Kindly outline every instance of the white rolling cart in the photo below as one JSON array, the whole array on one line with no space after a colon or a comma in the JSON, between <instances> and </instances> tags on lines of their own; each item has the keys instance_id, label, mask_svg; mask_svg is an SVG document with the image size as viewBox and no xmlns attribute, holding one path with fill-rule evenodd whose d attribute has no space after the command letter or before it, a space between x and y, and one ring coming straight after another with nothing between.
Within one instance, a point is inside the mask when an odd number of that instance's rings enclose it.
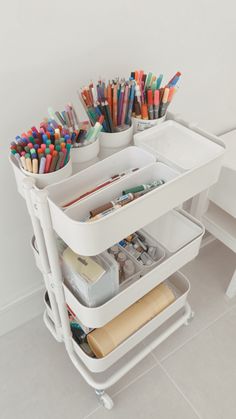
<instances>
[{"instance_id":1,"label":"white rolling cart","mask_svg":"<svg viewBox=\"0 0 236 419\"><path fill-rule=\"evenodd\" d=\"M34 179L27 177L23 179L20 169L15 166L14 170L19 191L25 197L33 226L36 242L32 242L37 265L42 271L47 292L46 307L44 318L45 324L56 339L64 342L68 355L79 372L90 386L94 388L99 399L106 408L111 409L114 403L105 390L114 384L156 347L181 326L188 323L193 314L187 300L190 285L188 279L178 271L183 266L197 256L204 231L203 225L193 217L181 209L182 203L213 185L218 179L225 145L216 137L190 125L171 114L167 122L135 135L134 141L137 146L129 147L68 178L41 190L37 188ZM86 307L72 293L63 280L55 233L75 252L85 256L97 255L135 231L144 229L162 245L165 250L165 255L160 262L138 279L132 282L104 304L97 307ZM101 327L125 310L166 279L175 293L176 300L103 358L93 358L86 354L72 337L67 310L67 305L71 308L83 325L94 328ZM160 177L166 183L105 217L90 223L84 222L88 211L120 195L124 189L140 184L147 183ZM112 175L138 166L138 170L71 206L61 209L69 201L84 193ZM152 333L178 312L178 317L159 334Z\"/></svg>"}]
</instances>

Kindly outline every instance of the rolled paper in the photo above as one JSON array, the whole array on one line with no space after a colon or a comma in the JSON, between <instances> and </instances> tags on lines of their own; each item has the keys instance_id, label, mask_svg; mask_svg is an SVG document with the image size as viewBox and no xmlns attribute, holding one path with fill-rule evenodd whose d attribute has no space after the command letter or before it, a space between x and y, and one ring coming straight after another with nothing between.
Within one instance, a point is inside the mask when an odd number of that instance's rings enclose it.
<instances>
[{"instance_id":1,"label":"rolled paper","mask_svg":"<svg viewBox=\"0 0 236 419\"><path fill-rule=\"evenodd\" d=\"M120 344L131 335L139 329L163 310L175 300L174 292L164 283L162 283L147 294L119 315L102 327L94 330L88 334L87 339L89 346L97 358L102 358L111 352Z\"/></svg>"}]
</instances>

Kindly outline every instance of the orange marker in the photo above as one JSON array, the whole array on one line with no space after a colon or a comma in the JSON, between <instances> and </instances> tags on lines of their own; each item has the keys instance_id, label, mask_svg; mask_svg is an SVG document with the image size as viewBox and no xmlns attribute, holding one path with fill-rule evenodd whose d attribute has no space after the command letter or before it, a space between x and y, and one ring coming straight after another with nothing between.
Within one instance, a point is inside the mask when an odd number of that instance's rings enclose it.
<instances>
[{"instance_id":1,"label":"orange marker","mask_svg":"<svg viewBox=\"0 0 236 419\"><path fill-rule=\"evenodd\" d=\"M141 115L142 119L147 120L148 120L148 109L147 104L143 103L141 106Z\"/></svg>"}]
</instances>

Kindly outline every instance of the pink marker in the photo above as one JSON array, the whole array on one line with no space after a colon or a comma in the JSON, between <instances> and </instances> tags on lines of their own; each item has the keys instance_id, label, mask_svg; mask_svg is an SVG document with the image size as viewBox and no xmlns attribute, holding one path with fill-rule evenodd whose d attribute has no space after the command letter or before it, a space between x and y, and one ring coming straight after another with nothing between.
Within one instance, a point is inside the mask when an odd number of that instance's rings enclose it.
<instances>
[{"instance_id":1,"label":"pink marker","mask_svg":"<svg viewBox=\"0 0 236 419\"><path fill-rule=\"evenodd\" d=\"M42 148L43 152L45 152L46 146L46 144L44 143L41 144L41 150Z\"/></svg>"}]
</instances>

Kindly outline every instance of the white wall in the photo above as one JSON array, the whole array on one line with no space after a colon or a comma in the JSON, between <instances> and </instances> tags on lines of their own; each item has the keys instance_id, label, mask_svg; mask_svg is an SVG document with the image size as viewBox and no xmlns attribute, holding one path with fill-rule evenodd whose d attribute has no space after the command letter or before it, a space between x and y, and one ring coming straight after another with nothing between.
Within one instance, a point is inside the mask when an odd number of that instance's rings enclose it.
<instances>
[{"instance_id":1,"label":"white wall","mask_svg":"<svg viewBox=\"0 0 236 419\"><path fill-rule=\"evenodd\" d=\"M174 100L172 110L183 114L187 119L197 121L203 127L217 133L222 132L236 126L235 83L236 66L235 51L236 28L235 21L236 10L235 1L197 0L164 1L156 0L118 0L83 1L77 0L39 0L13 0L2 3L0 19L0 50L1 64L0 68L2 129L1 136L1 199L0 214L1 231L0 254L1 261L0 290L0 310L4 308L10 310L16 300L26 296L42 286L41 278L35 267L29 244L31 228L23 201L16 192L13 176L7 158L9 143L17 135L37 123L45 116L48 105L61 109L68 100L77 104L76 89L91 79L96 80L98 76L109 77L128 75L132 69L142 69L158 73L163 72L167 81L179 69L183 74L181 88ZM33 316L41 309L40 304L34 304ZM30 308L23 318L31 317Z\"/></svg>"}]
</instances>

